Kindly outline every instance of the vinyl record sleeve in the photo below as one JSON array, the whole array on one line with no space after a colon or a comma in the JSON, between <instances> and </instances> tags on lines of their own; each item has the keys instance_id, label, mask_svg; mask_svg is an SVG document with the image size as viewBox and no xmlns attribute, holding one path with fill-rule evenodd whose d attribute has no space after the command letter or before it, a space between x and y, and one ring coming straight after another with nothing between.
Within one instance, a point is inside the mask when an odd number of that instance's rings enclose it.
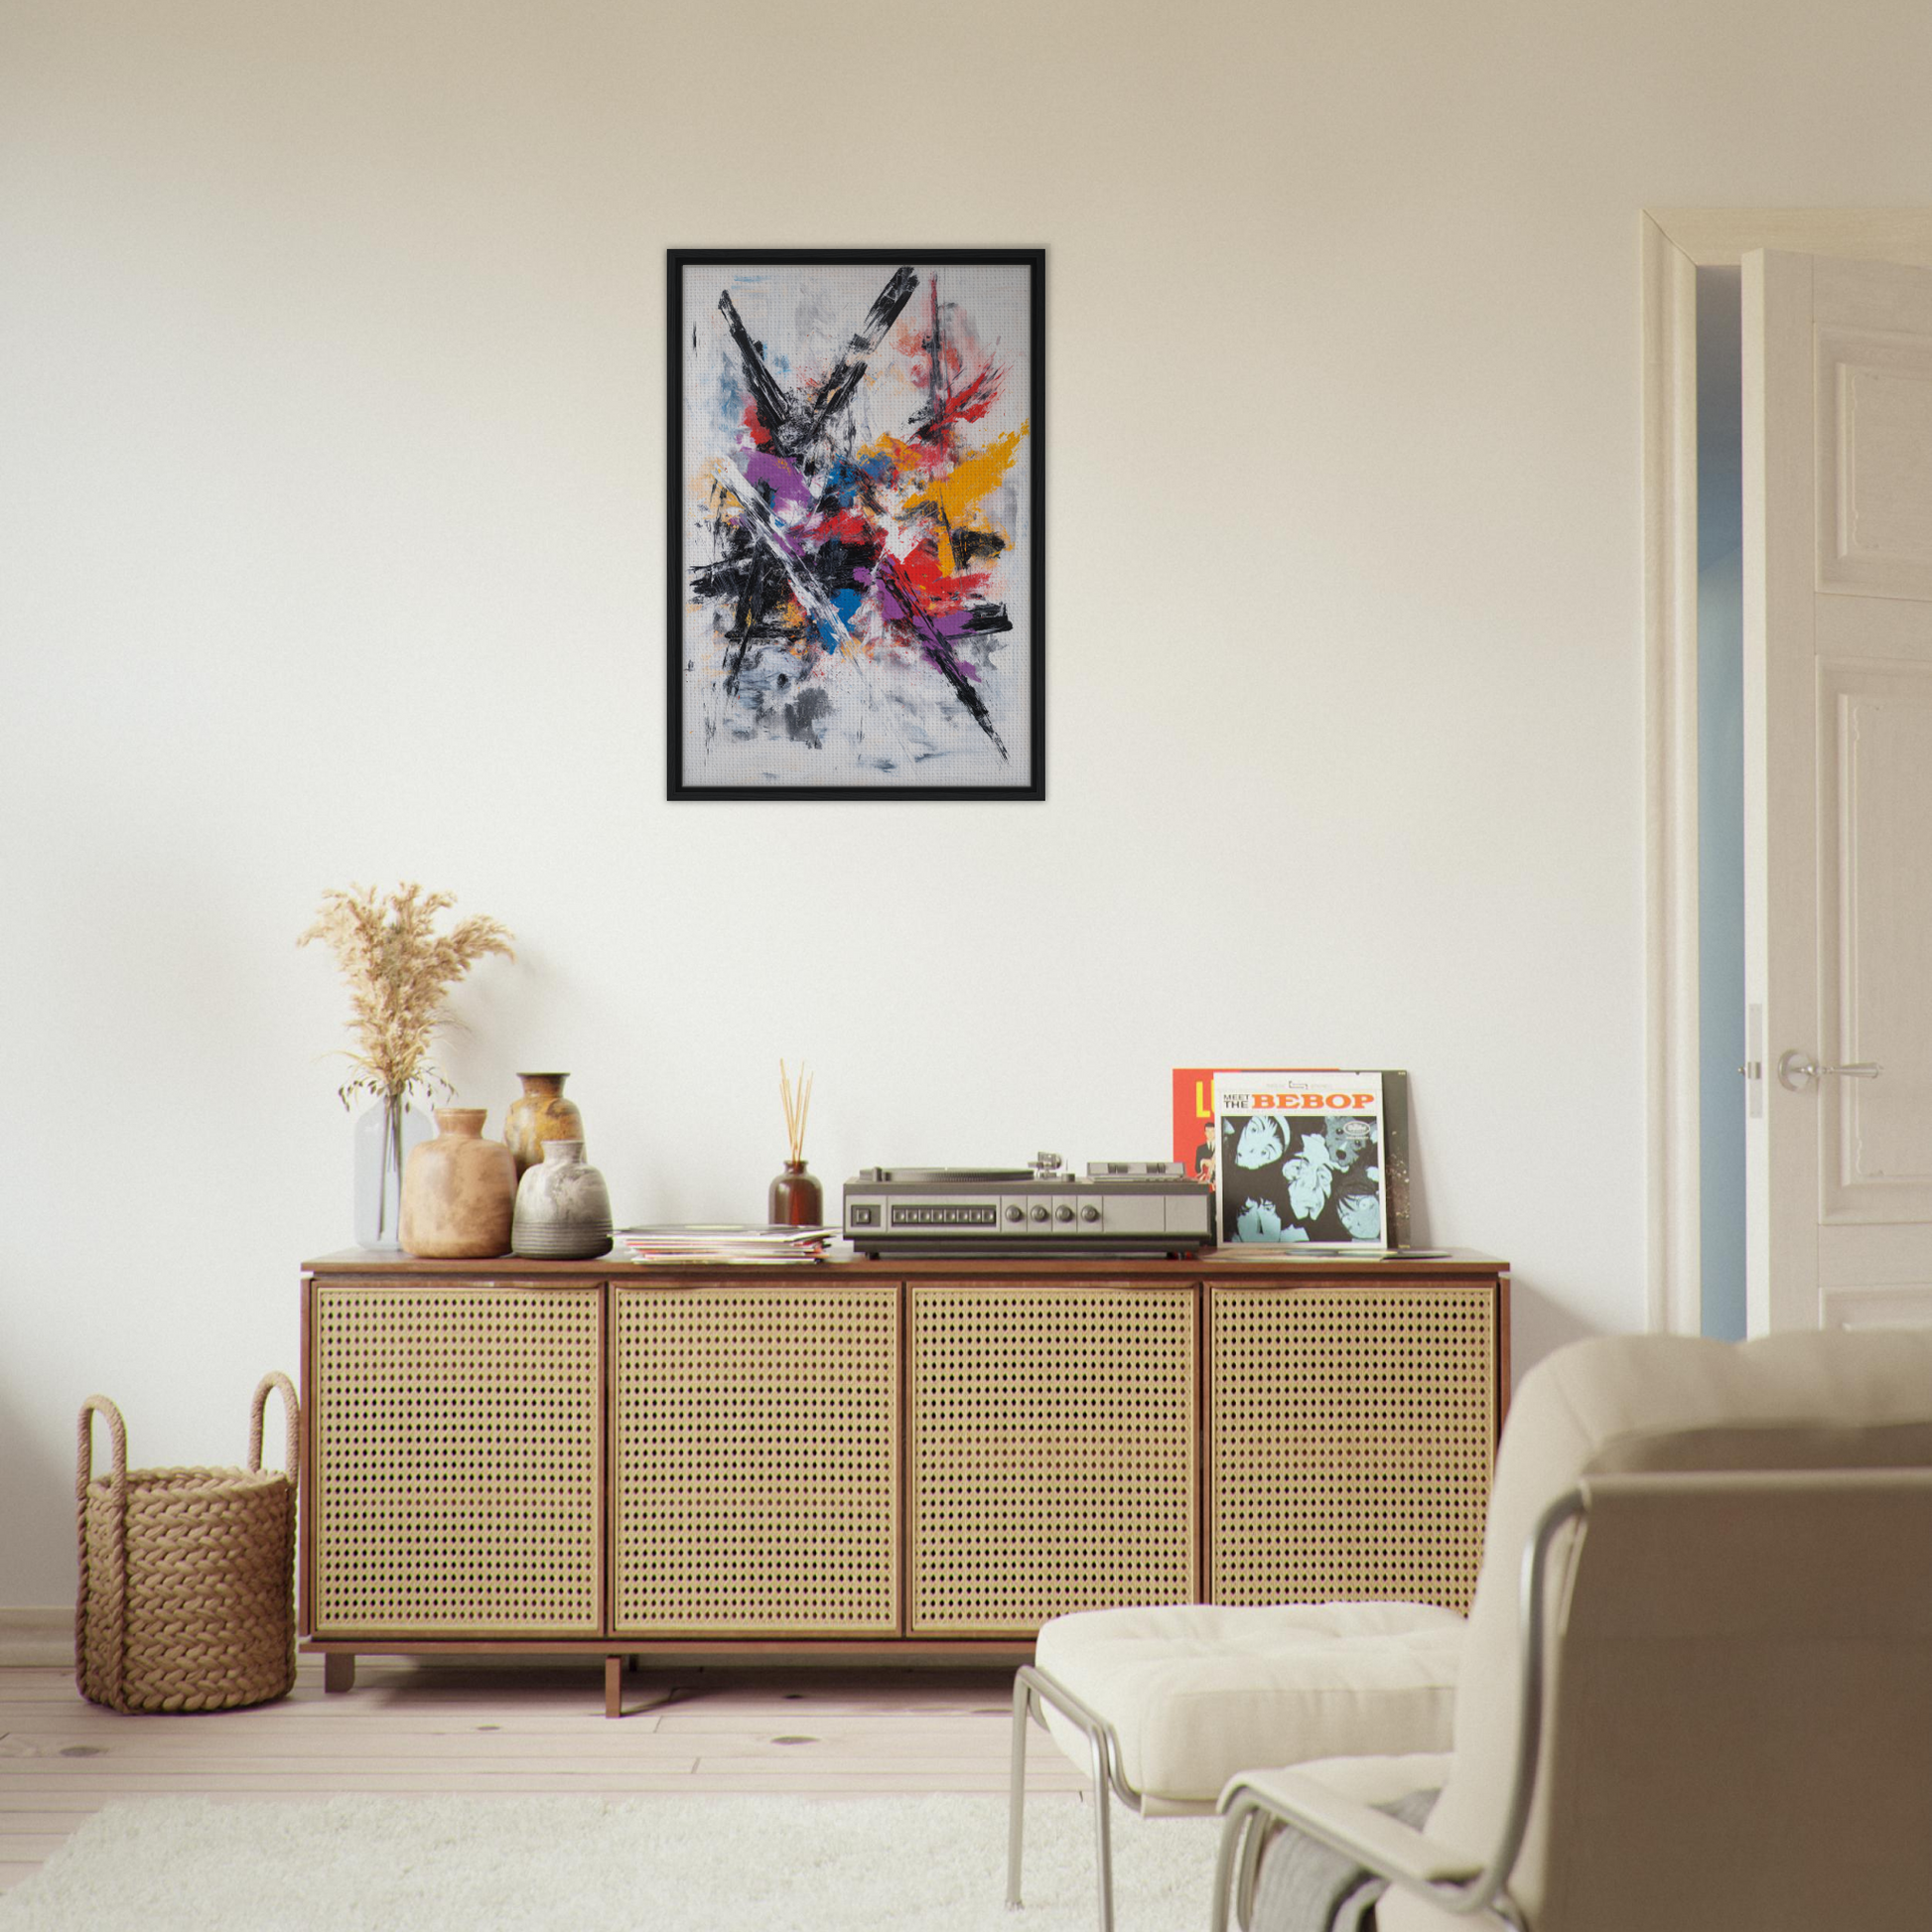
<instances>
[{"instance_id":1,"label":"vinyl record sleeve","mask_svg":"<svg viewBox=\"0 0 1932 1932\"><path fill-rule=\"evenodd\" d=\"M1407 1248L1411 1241L1409 1076L1406 1069L1185 1067L1173 1069L1173 1157L1191 1177L1216 1184L1219 1240L1232 1245L1354 1247L1364 1251ZM1289 1197L1289 1176L1281 1171L1299 1155L1321 1163L1286 1136L1292 1130L1304 1138L1318 1132L1326 1149L1328 1111L1301 1106L1300 1098L1318 1091L1321 1097L1377 1092L1377 1192L1381 1232L1372 1240L1360 1239L1340 1220L1341 1202L1361 1189L1346 1177L1364 1165L1357 1152L1340 1174L1331 1156L1328 1192L1313 1218L1297 1218ZM1257 1093L1296 1094L1298 1105L1274 1112L1299 1124L1295 1130L1275 1127L1283 1145L1267 1180L1257 1180L1257 1168L1241 1169L1217 1132L1216 1081L1242 1082L1248 1098ZM1231 1216L1225 1211L1233 1186L1222 1186L1223 1162L1244 1183ZM1304 1173L1301 1196L1305 1206L1321 1184ZM1357 1207L1349 1215L1357 1227L1366 1223ZM1249 1151L1257 1155L1265 1129Z\"/></svg>"}]
</instances>

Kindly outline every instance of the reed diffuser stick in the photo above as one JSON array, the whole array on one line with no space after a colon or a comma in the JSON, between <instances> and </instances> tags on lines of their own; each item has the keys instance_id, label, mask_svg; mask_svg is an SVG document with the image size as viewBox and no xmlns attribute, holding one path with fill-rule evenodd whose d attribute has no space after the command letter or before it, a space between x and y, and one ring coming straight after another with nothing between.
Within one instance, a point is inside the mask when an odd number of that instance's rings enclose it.
<instances>
[{"instance_id":1,"label":"reed diffuser stick","mask_svg":"<svg viewBox=\"0 0 1932 1932\"><path fill-rule=\"evenodd\" d=\"M801 1060L799 1079L795 1087L782 1056L780 1062L780 1089L787 1130L790 1161L801 1164L812 1086L812 1077Z\"/></svg>"}]
</instances>

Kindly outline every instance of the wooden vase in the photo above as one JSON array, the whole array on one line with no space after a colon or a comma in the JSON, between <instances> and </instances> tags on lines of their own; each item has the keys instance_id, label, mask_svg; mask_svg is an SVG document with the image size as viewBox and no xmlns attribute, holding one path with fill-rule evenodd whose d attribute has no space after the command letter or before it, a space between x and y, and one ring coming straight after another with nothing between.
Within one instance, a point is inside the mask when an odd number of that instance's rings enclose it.
<instances>
[{"instance_id":1,"label":"wooden vase","mask_svg":"<svg viewBox=\"0 0 1932 1932\"><path fill-rule=\"evenodd\" d=\"M509 1253L517 1174L508 1147L482 1138L486 1109L437 1109L438 1137L416 1148L408 1157L403 1185L400 1234L403 1251L421 1258L486 1258Z\"/></svg>"}]
</instances>

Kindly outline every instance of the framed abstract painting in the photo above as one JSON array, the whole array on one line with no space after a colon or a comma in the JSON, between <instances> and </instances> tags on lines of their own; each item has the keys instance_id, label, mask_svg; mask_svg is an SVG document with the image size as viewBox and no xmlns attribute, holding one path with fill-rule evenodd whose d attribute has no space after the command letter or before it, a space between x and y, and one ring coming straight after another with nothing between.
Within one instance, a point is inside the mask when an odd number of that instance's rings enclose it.
<instances>
[{"instance_id":1,"label":"framed abstract painting","mask_svg":"<svg viewBox=\"0 0 1932 1932\"><path fill-rule=\"evenodd\" d=\"M1043 524L1044 250L674 250L669 251L668 788L670 798L1044 798Z\"/></svg>"}]
</instances>

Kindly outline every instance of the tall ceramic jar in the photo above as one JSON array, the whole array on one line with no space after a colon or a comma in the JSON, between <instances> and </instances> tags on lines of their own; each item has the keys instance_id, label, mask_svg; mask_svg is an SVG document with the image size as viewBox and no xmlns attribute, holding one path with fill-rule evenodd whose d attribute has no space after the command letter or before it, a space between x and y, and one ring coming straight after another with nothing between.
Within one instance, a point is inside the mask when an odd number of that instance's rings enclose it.
<instances>
[{"instance_id":1,"label":"tall ceramic jar","mask_svg":"<svg viewBox=\"0 0 1932 1932\"><path fill-rule=\"evenodd\" d=\"M510 1250L516 1176L514 1161L504 1144L482 1139L486 1109L436 1109L437 1137L411 1152L404 1174L400 1234L403 1251L420 1258L478 1258L501 1256Z\"/></svg>"},{"instance_id":2,"label":"tall ceramic jar","mask_svg":"<svg viewBox=\"0 0 1932 1932\"><path fill-rule=\"evenodd\" d=\"M514 1159L517 1176L543 1160L543 1143L555 1140L585 1140L582 1117L576 1103L562 1096L567 1073L518 1073L524 1091L510 1106L505 1117L504 1140Z\"/></svg>"}]
</instances>

